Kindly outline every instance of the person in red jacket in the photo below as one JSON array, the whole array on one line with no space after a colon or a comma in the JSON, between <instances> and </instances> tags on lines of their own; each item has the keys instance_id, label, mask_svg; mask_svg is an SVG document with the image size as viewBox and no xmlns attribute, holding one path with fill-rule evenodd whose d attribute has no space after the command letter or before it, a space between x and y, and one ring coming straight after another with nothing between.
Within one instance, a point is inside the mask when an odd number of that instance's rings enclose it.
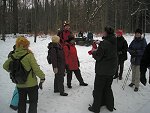
<instances>
[{"instance_id":1,"label":"person in red jacket","mask_svg":"<svg viewBox=\"0 0 150 113\"><path fill-rule=\"evenodd\" d=\"M70 30L70 24L66 22L64 24L64 29L58 32L58 34L57 34L60 38L60 42L63 47L65 43L68 39L68 36L72 34L72 32Z\"/></svg>"},{"instance_id":2,"label":"person in red jacket","mask_svg":"<svg viewBox=\"0 0 150 113\"><path fill-rule=\"evenodd\" d=\"M75 45L74 37L73 35L69 35L68 40L67 40L65 45L64 47L65 59L66 63L67 79L67 84L68 88L72 88L71 83L72 77L72 73L74 72L76 77L78 80L80 84L80 86L85 86L89 85L86 83L85 84L81 75L81 73L79 67L79 62L77 54L77 51Z\"/></svg>"}]
</instances>

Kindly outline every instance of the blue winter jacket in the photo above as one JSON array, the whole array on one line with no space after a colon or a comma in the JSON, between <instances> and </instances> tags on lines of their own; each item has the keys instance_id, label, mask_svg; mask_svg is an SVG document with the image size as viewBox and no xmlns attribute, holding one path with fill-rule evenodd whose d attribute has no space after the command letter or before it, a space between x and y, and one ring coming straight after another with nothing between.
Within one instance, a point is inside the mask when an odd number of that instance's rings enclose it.
<instances>
[{"instance_id":1,"label":"blue winter jacket","mask_svg":"<svg viewBox=\"0 0 150 113\"><path fill-rule=\"evenodd\" d=\"M144 38L136 38L136 36L129 46L128 51L130 53L131 57L131 64L134 65L140 65L141 59L143 55L145 48L147 45L146 39Z\"/></svg>"}]
</instances>

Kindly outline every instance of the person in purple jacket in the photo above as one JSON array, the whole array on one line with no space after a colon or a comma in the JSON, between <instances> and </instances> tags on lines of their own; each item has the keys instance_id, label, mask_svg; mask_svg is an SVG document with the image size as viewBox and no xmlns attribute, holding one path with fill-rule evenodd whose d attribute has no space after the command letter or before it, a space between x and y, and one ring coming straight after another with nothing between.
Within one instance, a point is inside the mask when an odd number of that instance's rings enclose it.
<instances>
[{"instance_id":1,"label":"person in purple jacket","mask_svg":"<svg viewBox=\"0 0 150 113\"><path fill-rule=\"evenodd\" d=\"M146 39L142 37L142 30L140 29L136 29L135 34L134 40L133 40L129 46L128 51L130 53L131 57L131 61L132 75L132 82L128 85L131 87L133 87L135 84L135 88L134 90L136 93L139 89L140 77L140 64L145 48L147 45Z\"/></svg>"}]
</instances>

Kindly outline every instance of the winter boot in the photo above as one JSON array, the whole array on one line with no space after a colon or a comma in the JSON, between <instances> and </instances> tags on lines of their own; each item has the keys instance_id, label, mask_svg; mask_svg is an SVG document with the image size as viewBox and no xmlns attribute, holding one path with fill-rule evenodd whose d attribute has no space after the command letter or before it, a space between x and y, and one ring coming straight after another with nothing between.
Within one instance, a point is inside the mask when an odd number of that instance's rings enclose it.
<instances>
[{"instance_id":1,"label":"winter boot","mask_svg":"<svg viewBox=\"0 0 150 113\"><path fill-rule=\"evenodd\" d=\"M70 90L72 87L71 85L67 85Z\"/></svg>"},{"instance_id":2,"label":"winter boot","mask_svg":"<svg viewBox=\"0 0 150 113\"><path fill-rule=\"evenodd\" d=\"M91 105L88 109L90 111L95 113L99 113L100 112L96 112Z\"/></svg>"},{"instance_id":3,"label":"winter boot","mask_svg":"<svg viewBox=\"0 0 150 113\"><path fill-rule=\"evenodd\" d=\"M129 87L132 87L136 84L131 83L130 85L129 83Z\"/></svg>"},{"instance_id":4,"label":"winter boot","mask_svg":"<svg viewBox=\"0 0 150 113\"><path fill-rule=\"evenodd\" d=\"M80 83L80 86L88 86L88 84L86 83Z\"/></svg>"},{"instance_id":5,"label":"winter boot","mask_svg":"<svg viewBox=\"0 0 150 113\"><path fill-rule=\"evenodd\" d=\"M135 92L139 92L137 91L139 90L136 86L134 90Z\"/></svg>"},{"instance_id":6,"label":"winter boot","mask_svg":"<svg viewBox=\"0 0 150 113\"><path fill-rule=\"evenodd\" d=\"M64 93L60 93L60 96L68 96L68 94L63 92Z\"/></svg>"},{"instance_id":7,"label":"winter boot","mask_svg":"<svg viewBox=\"0 0 150 113\"><path fill-rule=\"evenodd\" d=\"M122 76L119 76L119 80L122 80Z\"/></svg>"}]
</instances>

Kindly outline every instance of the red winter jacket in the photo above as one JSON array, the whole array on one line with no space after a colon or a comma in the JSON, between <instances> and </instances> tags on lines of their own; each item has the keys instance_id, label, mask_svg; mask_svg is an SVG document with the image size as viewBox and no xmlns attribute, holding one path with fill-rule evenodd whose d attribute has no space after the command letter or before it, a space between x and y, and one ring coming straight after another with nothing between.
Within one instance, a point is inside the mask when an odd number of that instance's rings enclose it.
<instances>
[{"instance_id":1,"label":"red winter jacket","mask_svg":"<svg viewBox=\"0 0 150 113\"><path fill-rule=\"evenodd\" d=\"M77 52L76 48L74 44L66 44L64 47L65 58L66 64L67 65L68 65L69 70L78 70L79 66L78 58L77 53Z\"/></svg>"},{"instance_id":2,"label":"red winter jacket","mask_svg":"<svg viewBox=\"0 0 150 113\"><path fill-rule=\"evenodd\" d=\"M68 36L72 34L70 31L66 30L63 30L59 32L58 35L60 38L60 42L63 46L64 44L68 39Z\"/></svg>"}]
</instances>

